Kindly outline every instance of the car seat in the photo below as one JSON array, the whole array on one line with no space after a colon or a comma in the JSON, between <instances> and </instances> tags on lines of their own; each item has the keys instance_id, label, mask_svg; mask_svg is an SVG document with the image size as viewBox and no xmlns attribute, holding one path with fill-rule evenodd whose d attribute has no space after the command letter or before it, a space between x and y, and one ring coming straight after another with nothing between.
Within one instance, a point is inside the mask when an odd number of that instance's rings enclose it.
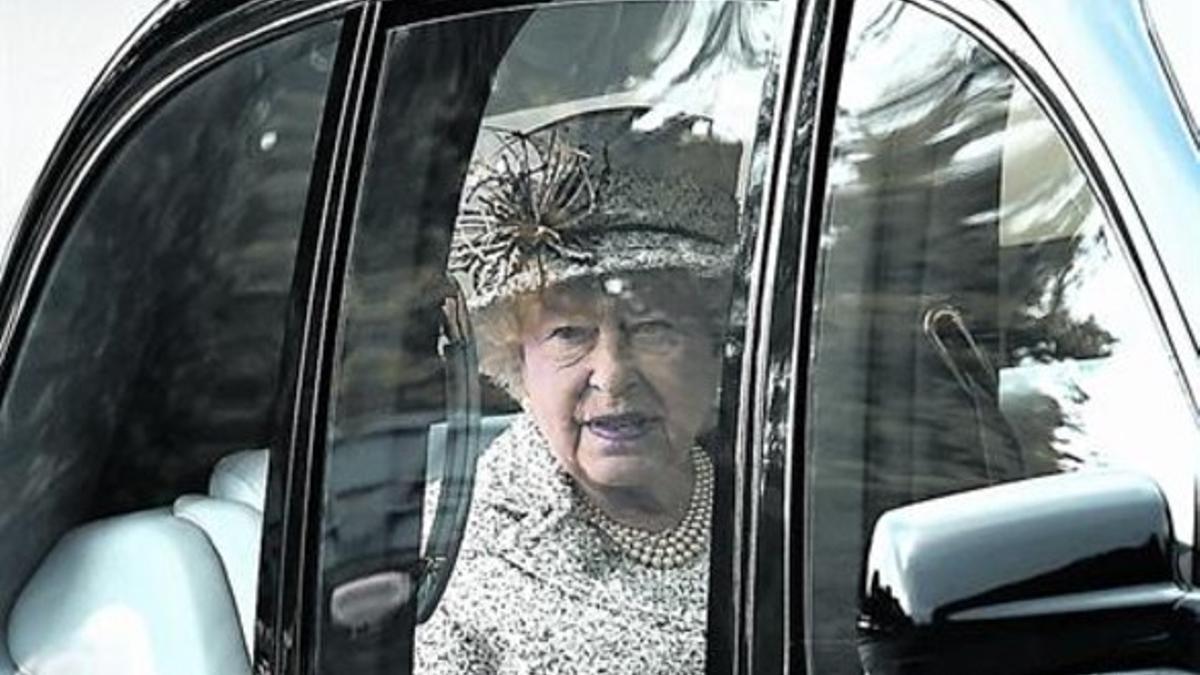
<instances>
[{"instance_id":1,"label":"car seat","mask_svg":"<svg viewBox=\"0 0 1200 675\"><path fill-rule=\"evenodd\" d=\"M266 450L249 450L224 457L212 471L208 495L181 495L172 505L103 519L75 528L56 543L25 586L11 613L7 637L12 659L21 675L98 675L138 673L148 675L233 675L250 672L262 502L268 461Z\"/></svg>"},{"instance_id":2,"label":"car seat","mask_svg":"<svg viewBox=\"0 0 1200 675\"><path fill-rule=\"evenodd\" d=\"M233 452L216 463L210 476L207 495L182 495L169 507L154 508L95 521L71 530L55 544L23 589L11 613L7 638L12 660L21 675L234 675L251 672L261 530L269 460L265 448ZM446 436L444 423L429 429L430 473L440 470ZM485 417L481 423L481 442L485 446L511 423L511 415Z\"/></svg>"}]
</instances>

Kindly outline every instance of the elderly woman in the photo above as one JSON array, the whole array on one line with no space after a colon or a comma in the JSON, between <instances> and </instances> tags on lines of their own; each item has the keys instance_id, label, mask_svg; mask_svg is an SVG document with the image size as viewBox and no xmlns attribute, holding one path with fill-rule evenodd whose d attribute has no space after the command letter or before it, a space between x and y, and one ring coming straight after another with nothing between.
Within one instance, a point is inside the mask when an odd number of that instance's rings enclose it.
<instances>
[{"instance_id":1,"label":"elderly woman","mask_svg":"<svg viewBox=\"0 0 1200 675\"><path fill-rule=\"evenodd\" d=\"M714 423L723 318L735 241L737 146L715 140L700 120L676 118L647 133L634 130L642 111L623 109L576 116L528 134L501 133L492 160L474 168L450 263L466 282L484 372L518 399L524 412L484 453L459 561L440 606L417 634L417 673L690 673L704 670L709 531L713 484L712 448L704 444Z\"/></svg>"}]
</instances>

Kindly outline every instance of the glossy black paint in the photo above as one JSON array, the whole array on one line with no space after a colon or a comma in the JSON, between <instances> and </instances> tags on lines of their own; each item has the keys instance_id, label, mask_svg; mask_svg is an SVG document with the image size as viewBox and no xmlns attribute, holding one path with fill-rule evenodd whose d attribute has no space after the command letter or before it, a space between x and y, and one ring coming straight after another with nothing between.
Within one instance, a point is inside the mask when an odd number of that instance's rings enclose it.
<instances>
[{"instance_id":1,"label":"glossy black paint","mask_svg":"<svg viewBox=\"0 0 1200 675\"><path fill-rule=\"evenodd\" d=\"M99 77L61 135L26 204L15 230L11 255L0 282L0 391L6 391L16 352L26 330L32 309L29 300L37 298L45 282L44 275L66 235L61 224L71 220L81 199L122 140L157 103L234 51L249 48L289 31L331 19L356 0L312 0L247 2L243 0L219 0L212 2L180 2L159 11ZM278 30L264 31L268 26L278 26Z\"/></svg>"},{"instance_id":2,"label":"glossy black paint","mask_svg":"<svg viewBox=\"0 0 1200 675\"><path fill-rule=\"evenodd\" d=\"M780 249L783 261L773 272L778 291L769 304L774 324L770 372L786 373L773 402L770 418L783 437L784 461L773 473L785 497L776 507L781 515L783 531L780 543L768 549L783 559L781 564L759 563L766 573L775 568L787 595L778 605L769 605L755 617L760 629L755 651L771 655L773 647L781 650L781 670L786 673L807 673L812 670L807 639L811 632L806 607L809 553L806 535L808 491L806 485L807 416L805 403L809 388L812 345L812 308L816 292L816 264L820 242L819 230L826 205L826 181L837 113L837 98L853 3L848 0L813 1L801 4L801 19L795 32L797 66L789 95L794 107L787 111L790 155L781 165L786 167L786 180L781 180L775 189L784 191L780 219L784 225ZM770 609L787 617L780 628L772 630Z\"/></svg>"},{"instance_id":3,"label":"glossy black paint","mask_svg":"<svg viewBox=\"0 0 1200 675\"><path fill-rule=\"evenodd\" d=\"M795 279L796 259L792 254L798 233L775 198L787 183L791 157L807 155L809 130L794 128L797 90L793 85L806 63L807 48L792 40L770 78L772 117L760 122L753 153L766 164L765 176L751 178L743 227L756 233L756 243L746 267L763 269L762 274L751 272L734 293L751 298L745 336L745 362L727 361L722 385L722 418L738 419L738 437L727 441L732 456L719 457L714 509L714 529L745 533L726 546L722 538L714 538L711 574L714 579L733 578L731 593L710 592L709 629L716 637L710 640L707 658L710 672L777 673L786 669L789 620L785 613L788 596L782 560L789 530L782 514L787 490L786 422L783 418L793 381L782 374L789 371ZM822 16L824 1L801 2L793 18L793 34L799 33L801 24ZM792 140L800 138L802 147L793 151Z\"/></svg>"},{"instance_id":4,"label":"glossy black paint","mask_svg":"<svg viewBox=\"0 0 1200 675\"><path fill-rule=\"evenodd\" d=\"M231 56L305 27L337 19L353 1L314 0L253 2L220 0L213 2L178 2L157 11L98 79L62 135L29 200L17 228L11 260L0 283L0 302L4 331L0 347L0 386L7 389L13 363L37 300L83 198L130 134L136 133L142 119L179 90ZM257 634L256 672L275 672L281 651L296 647L293 635L276 632L289 615L286 589L297 587L285 568L297 543L281 534L295 526L295 502L309 499L307 492L295 487L305 480L303 466L277 443L272 449L272 476L265 514ZM294 416L297 393L314 389L300 373L298 363L304 350L296 331L313 320L305 308L314 269L315 230L324 222L319 210L310 207L298 256L291 296L292 308L280 381L282 390L276 417L284 429ZM317 154L311 193L314 205L324 200L331 153L332 134L325 130ZM344 64L331 76L334 83L344 80Z\"/></svg>"},{"instance_id":5,"label":"glossy black paint","mask_svg":"<svg viewBox=\"0 0 1200 675\"><path fill-rule=\"evenodd\" d=\"M984 673L1089 672L1127 667L1187 666L1194 600L1180 579L1167 503L1154 482L1140 475L1115 473L1063 474L985 488L902 507L885 513L876 524L865 572L865 592L859 624L859 653L869 673Z\"/></svg>"},{"instance_id":6,"label":"glossy black paint","mask_svg":"<svg viewBox=\"0 0 1200 675\"><path fill-rule=\"evenodd\" d=\"M990 506L979 512L959 509L961 501L933 514L916 550L951 572L918 578L880 566L878 584L868 588L863 631L863 653L878 672L1016 672L1048 669L1047 660L1021 662L1022 644L1046 645L1041 654L1077 649L1087 654L1118 652L1129 661L1195 656L1185 633L1195 629L1198 603L1178 583L1162 498L1136 485L1099 489L1067 504L1050 478L1046 486L1012 499L1010 504L999 491L982 500ZM103 79L75 117L38 184L14 240L14 259L0 282L0 306L7 335L0 354L0 387L5 386L29 310L22 297L37 298L46 266L64 236L57 224L69 220L75 194L85 192L90 172L101 166L115 125L169 75L255 29L327 3L314 0L257 2L219 1L182 3L164 15ZM295 535L272 550L280 558L299 547L300 527L310 533L304 547L312 550L319 471L295 457L320 455L326 393L311 367L328 374L336 299L346 253L344 243L320 255L315 247L348 238L348 226L332 234L317 234L332 221L324 202L333 182L354 185L357 160L323 142L298 273L294 321L313 331L304 341L297 334L286 366L292 396L307 398L298 414L293 397L279 415L296 421L289 454L276 451L275 459L290 467L289 512L302 521L283 522L284 504L276 499L267 516ZM791 532L793 640L801 640L802 493L791 496L794 520L787 528L746 518L745 527L763 542ZM418 21L476 9L517 4L485 1L407 3L396 0L382 4L394 20ZM304 624L303 591L312 583L294 584L300 571L279 576L267 565L262 587L296 593L285 605L267 603L275 620L292 626ZM268 619L260 633L261 672L301 672L301 659L280 659L280 649L297 656L304 648L289 635L280 645L266 639L275 634ZM772 617L763 605L747 627L740 664L750 673L749 652L768 654L781 647L780 636L762 637ZM783 337L798 365L773 358L773 364L794 375L789 386L803 388L807 341L801 311L799 335ZM786 474L784 465L769 463L761 484L745 493L747 507L762 496L757 488L781 489L782 484L803 485L798 473ZM1020 551L1035 569L1070 570L1017 578L1005 576L1013 568L980 551ZM823 186L828 135L817 137L809 185ZM810 38L803 59L806 73L820 71L814 60L823 48L841 54L836 30L831 49L819 38ZM960 590L936 583L947 596L920 595L930 578L956 578L969 571ZM821 207L819 189L789 211L817 222ZM829 30L828 3L810 3L810 30ZM785 254L813 250L817 243L797 241L798 225L777 245ZM812 291L794 266L784 280L801 294L799 307L808 307ZM757 584L748 586L743 601L768 587L769 565L757 563ZM330 140L337 124L365 124L345 111L330 115ZM781 307L775 321L790 324L797 301L794 296ZM913 513L905 508L879 528L900 528ZM803 672L802 649L793 650L790 672ZM885 531L878 546L895 548L895 529ZM341 8L305 18L298 26L327 19ZM823 87L836 90L836 71L833 65ZM782 411L772 410L766 420L786 423ZM955 525L969 511L977 518L965 527ZM317 274L328 284L314 300ZM345 79L347 64L336 66L335 81ZM801 425L789 428L795 439L804 437ZM1046 540L1062 538L1063 548L1046 546ZM300 368L301 355L319 365ZM770 352L790 351L780 344L772 344ZM764 548L759 554L764 561L775 552ZM94 166L83 160L98 151ZM819 108L832 108L832 96ZM759 301L768 309L774 298Z\"/></svg>"},{"instance_id":7,"label":"glossy black paint","mask_svg":"<svg viewBox=\"0 0 1200 675\"><path fill-rule=\"evenodd\" d=\"M319 669L312 637L320 630L314 609L321 510L327 383L331 371L342 276L347 263L350 215L355 207L351 195L359 181L370 103L379 75L361 60L373 49L365 44L379 33L361 32L363 6L382 7L383 17L376 26L404 25L484 10L538 4L516 0L450 0L369 3L359 0L222 0L207 2L180 1L158 10L110 68L102 74L66 130L33 193L17 230L12 259L0 284L5 333L0 344L0 385L6 381L15 351L9 347L20 344L32 301L36 300L79 200L125 137L136 130L139 120L157 105L223 59L291 31L350 13L336 63L317 155L293 287L277 417L282 436L271 447L271 471L266 504L254 666L259 673L299 673ZM744 647L782 653L781 634L772 630L769 646L753 639L755 626L746 626ZM714 605L713 616L731 626L739 614ZM780 80L780 95L789 90L789 78ZM762 144L771 151L773 138L763 137ZM723 672L722 662L715 662L714 672ZM715 596L725 594L718 583Z\"/></svg>"},{"instance_id":8,"label":"glossy black paint","mask_svg":"<svg viewBox=\"0 0 1200 675\"><path fill-rule=\"evenodd\" d=\"M810 345L808 331L817 237L811 235L824 207L826 165L830 149L842 54L852 3L838 0L806 0L798 4L775 96L777 121L761 152L769 156L767 183L750 188L752 197L763 197L762 213L749 216L762 221L755 258L761 271L752 276L752 303L746 336L749 354L744 372L726 376L726 383L741 381L740 401L722 403L740 410L739 436L732 471L728 471L737 509L727 504L719 481L715 513L728 515L745 535L735 538L734 606L724 619L710 612L710 626L720 628L731 622L736 636L734 656L728 666L710 641L709 663L731 668L734 673L808 673L804 600L805 574L804 406ZM713 558L714 578L725 569L720 548Z\"/></svg>"},{"instance_id":9,"label":"glossy black paint","mask_svg":"<svg viewBox=\"0 0 1200 675\"><path fill-rule=\"evenodd\" d=\"M369 110L379 67L378 10L366 4L347 19L335 66L334 83L329 94L305 226L305 236L311 238L302 259L306 273L298 274L294 284L306 290L295 294L294 316L303 319L289 331L297 341L296 388L290 398L292 416L282 446L288 462L271 465L287 467L283 496L283 540L277 553L283 569L276 591L276 641L272 655L258 649L260 658L274 658L272 673L314 672L318 657L314 645L318 627L316 607L319 564L327 410L335 349L333 340L341 299L341 285L367 131L359 122L364 110Z\"/></svg>"}]
</instances>

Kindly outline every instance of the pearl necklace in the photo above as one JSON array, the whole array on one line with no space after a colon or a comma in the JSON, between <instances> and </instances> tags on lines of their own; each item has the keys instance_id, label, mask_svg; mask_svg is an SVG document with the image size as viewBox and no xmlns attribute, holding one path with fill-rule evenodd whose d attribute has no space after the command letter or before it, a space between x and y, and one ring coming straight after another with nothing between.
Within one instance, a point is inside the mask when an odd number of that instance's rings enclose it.
<instances>
[{"instance_id":1,"label":"pearl necklace","mask_svg":"<svg viewBox=\"0 0 1200 675\"><path fill-rule=\"evenodd\" d=\"M688 563L704 550L711 520L713 487L713 464L707 453L701 447L694 447L690 454L694 472L693 486L687 509L679 524L672 528L659 532L652 532L622 524L606 514L585 495L580 494L586 517L608 537L625 556L643 565L658 569L676 568Z\"/></svg>"}]
</instances>

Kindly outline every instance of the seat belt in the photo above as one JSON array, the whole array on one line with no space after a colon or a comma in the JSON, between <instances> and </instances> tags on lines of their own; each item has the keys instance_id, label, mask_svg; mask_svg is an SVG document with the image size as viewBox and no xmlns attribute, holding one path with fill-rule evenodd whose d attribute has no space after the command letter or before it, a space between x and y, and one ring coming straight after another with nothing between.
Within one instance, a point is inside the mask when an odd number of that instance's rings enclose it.
<instances>
[{"instance_id":1,"label":"seat belt","mask_svg":"<svg viewBox=\"0 0 1200 675\"><path fill-rule=\"evenodd\" d=\"M989 428L1007 431L1005 435L1015 443L1015 438L999 408L996 370L982 348L978 345L959 308L950 304L941 304L925 311L922 330L925 337L955 380L961 391L970 399L975 418L976 432L985 475L990 484L1026 477L1021 455L1014 448L994 447L985 430Z\"/></svg>"}]
</instances>

